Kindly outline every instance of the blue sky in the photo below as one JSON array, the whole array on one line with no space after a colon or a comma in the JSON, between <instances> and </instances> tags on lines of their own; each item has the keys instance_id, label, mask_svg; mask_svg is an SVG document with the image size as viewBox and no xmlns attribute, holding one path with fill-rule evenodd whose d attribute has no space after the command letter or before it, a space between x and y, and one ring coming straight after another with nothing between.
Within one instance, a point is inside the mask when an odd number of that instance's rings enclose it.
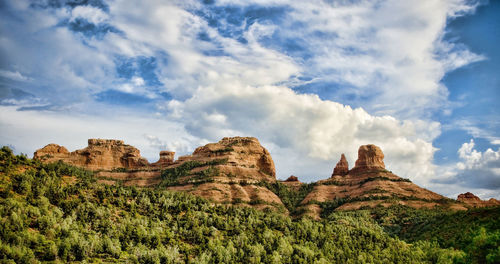
<instances>
[{"instance_id":1,"label":"blue sky","mask_svg":"<svg viewBox=\"0 0 500 264\"><path fill-rule=\"evenodd\" d=\"M472 191L484 198L500 196L500 159L499 80L500 54L495 45L500 42L500 1L431 0L410 2L393 0L369 1L295 1L273 0L235 1L144 1L9 0L0 2L0 127L0 144L12 146L16 152L30 153L48 143L58 143L72 150L84 147L88 138L119 138L139 148L144 156L153 162L161 149L176 150L177 156L191 153L197 146L229 136L256 136L273 155L279 179L294 174L304 181L328 178L341 153L345 153L349 162L353 166L359 145L373 143L382 147L390 170L423 186L452 197L464 191Z\"/></svg>"}]
</instances>

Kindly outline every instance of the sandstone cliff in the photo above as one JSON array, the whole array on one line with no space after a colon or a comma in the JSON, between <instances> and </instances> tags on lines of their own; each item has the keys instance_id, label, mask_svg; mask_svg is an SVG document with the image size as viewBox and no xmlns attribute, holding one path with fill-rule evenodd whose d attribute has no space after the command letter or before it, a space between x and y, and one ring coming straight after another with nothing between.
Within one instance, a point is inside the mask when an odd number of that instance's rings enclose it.
<instances>
[{"instance_id":1,"label":"sandstone cliff","mask_svg":"<svg viewBox=\"0 0 500 264\"><path fill-rule=\"evenodd\" d=\"M374 171L385 170L385 165L383 161L384 155L381 149L377 146L371 144L369 145L364 145L359 147L358 152L358 158L355 163L355 165L352 170L349 171L350 174L354 174L370 172Z\"/></svg>"},{"instance_id":2,"label":"sandstone cliff","mask_svg":"<svg viewBox=\"0 0 500 264\"><path fill-rule=\"evenodd\" d=\"M260 209L282 207L282 203L278 196L268 189L258 184L262 182L276 182L274 163L269 152L259 142L255 137L226 137L216 143L211 143L196 149L191 155L181 157L165 172L175 174L175 167L179 170L189 165L194 167L184 174L179 176L175 183L171 184L167 189L177 191L184 191L213 200L220 203L228 203L254 207Z\"/></svg>"}]
</instances>

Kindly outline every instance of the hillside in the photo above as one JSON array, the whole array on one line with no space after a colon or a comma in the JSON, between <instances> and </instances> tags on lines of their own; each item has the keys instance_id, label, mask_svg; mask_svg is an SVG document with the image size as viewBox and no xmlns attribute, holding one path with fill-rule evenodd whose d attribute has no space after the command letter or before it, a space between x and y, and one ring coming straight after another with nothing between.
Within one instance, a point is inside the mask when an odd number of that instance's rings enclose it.
<instances>
[{"instance_id":1,"label":"hillside","mask_svg":"<svg viewBox=\"0 0 500 264\"><path fill-rule=\"evenodd\" d=\"M206 200L189 194L168 191L163 188L141 188L100 184L93 172L59 162L47 164L21 156L14 156L9 148L0 149L0 260L7 263L68 262L72 261L146 263L352 263L357 262L380 263L446 263L467 261L469 256L461 250L443 249L436 243L417 241L411 244L389 236L366 211L351 213L334 212L327 220L315 221L305 218L294 220L280 213L259 211L249 208L219 205L214 205ZM484 259L488 256L495 261L491 248L486 248Z\"/></svg>"}]
</instances>

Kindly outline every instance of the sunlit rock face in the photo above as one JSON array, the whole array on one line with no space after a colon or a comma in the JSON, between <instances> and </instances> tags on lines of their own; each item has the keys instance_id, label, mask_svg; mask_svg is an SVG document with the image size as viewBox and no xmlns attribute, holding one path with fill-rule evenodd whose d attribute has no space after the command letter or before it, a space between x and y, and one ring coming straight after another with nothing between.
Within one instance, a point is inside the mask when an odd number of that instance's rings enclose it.
<instances>
[{"instance_id":1,"label":"sunlit rock face","mask_svg":"<svg viewBox=\"0 0 500 264\"><path fill-rule=\"evenodd\" d=\"M384 155L382 151L378 146L371 144L367 145L359 146L358 153L358 159L356 160L354 168L348 173L352 174L361 173L372 171L381 170L385 170L385 165L383 161Z\"/></svg>"}]
</instances>

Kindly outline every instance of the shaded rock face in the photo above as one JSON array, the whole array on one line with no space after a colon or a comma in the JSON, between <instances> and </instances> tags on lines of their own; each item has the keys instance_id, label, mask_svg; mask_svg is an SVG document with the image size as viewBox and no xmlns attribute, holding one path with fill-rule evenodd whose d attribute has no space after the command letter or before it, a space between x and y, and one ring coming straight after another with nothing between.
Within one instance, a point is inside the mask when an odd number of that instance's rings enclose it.
<instances>
[{"instance_id":1,"label":"shaded rock face","mask_svg":"<svg viewBox=\"0 0 500 264\"><path fill-rule=\"evenodd\" d=\"M481 199L472 193L468 192L463 194L458 195L457 200L460 201L481 201Z\"/></svg>"},{"instance_id":2,"label":"shaded rock face","mask_svg":"<svg viewBox=\"0 0 500 264\"><path fill-rule=\"evenodd\" d=\"M292 175L285 180L287 182L297 182L299 181L297 177L293 175Z\"/></svg>"},{"instance_id":3,"label":"shaded rock face","mask_svg":"<svg viewBox=\"0 0 500 264\"><path fill-rule=\"evenodd\" d=\"M383 161L384 155L381 149L377 146L371 144L369 145L365 145L361 146L358 150L358 158L355 163L354 168L348 173L360 173L379 170L385 170L385 165Z\"/></svg>"},{"instance_id":4,"label":"shaded rock face","mask_svg":"<svg viewBox=\"0 0 500 264\"><path fill-rule=\"evenodd\" d=\"M466 204L472 207L485 207L496 206L500 205L500 201L493 198L490 199L486 201L481 199L472 193L469 192L458 195L457 200L458 201Z\"/></svg>"},{"instance_id":5,"label":"shaded rock face","mask_svg":"<svg viewBox=\"0 0 500 264\"><path fill-rule=\"evenodd\" d=\"M82 167L93 170L108 170L116 168L121 168L134 169L144 167L149 165L149 162L144 158L140 156L140 151L136 148L132 146L124 144L123 140L101 139L89 139L87 147L83 149L69 152L63 147L54 144L50 144L41 149L37 150L34 154L34 158L47 162L52 162L60 160L69 164Z\"/></svg>"},{"instance_id":6,"label":"shaded rock face","mask_svg":"<svg viewBox=\"0 0 500 264\"><path fill-rule=\"evenodd\" d=\"M344 153L343 155L342 153L341 158L337 164L336 165L333 172L332 177L336 175L339 175L343 176L348 174L349 172L348 163L346 159Z\"/></svg>"}]
</instances>

